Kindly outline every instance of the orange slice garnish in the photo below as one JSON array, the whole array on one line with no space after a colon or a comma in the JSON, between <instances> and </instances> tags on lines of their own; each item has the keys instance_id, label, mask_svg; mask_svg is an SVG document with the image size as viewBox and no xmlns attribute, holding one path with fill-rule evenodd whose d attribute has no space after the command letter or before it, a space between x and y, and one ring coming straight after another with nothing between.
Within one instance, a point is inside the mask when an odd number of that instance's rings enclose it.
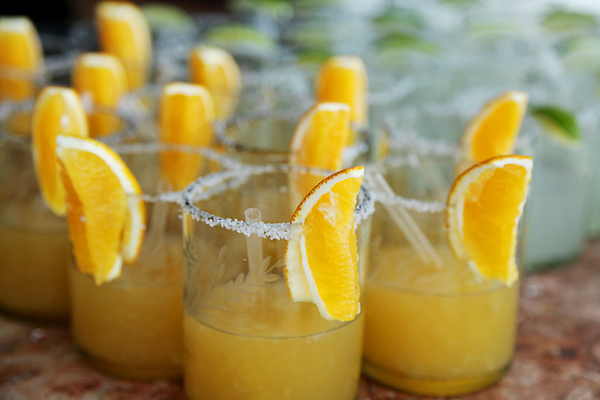
<instances>
[{"instance_id":1,"label":"orange slice garnish","mask_svg":"<svg viewBox=\"0 0 600 400\"><path fill-rule=\"evenodd\" d=\"M48 207L57 215L61 216L65 215L65 191L59 177L56 156L56 139L59 134L63 135L81 137L88 137L88 129L85 111L77 93L72 89L54 86L50 86L43 89L36 101L34 108L32 120L32 149L36 173L42 196Z\"/></svg>"},{"instance_id":2,"label":"orange slice garnish","mask_svg":"<svg viewBox=\"0 0 600 400\"><path fill-rule=\"evenodd\" d=\"M61 173L67 196L67 218L69 229L69 236L78 268L84 273L93 275L95 281L98 285L116 278L120 275L123 262L132 263L138 256L145 232L145 206L141 196L141 189L137 181L129 169L117 154L105 145L92 139L63 136L58 136L56 151Z\"/></svg>"},{"instance_id":3,"label":"orange slice garnish","mask_svg":"<svg viewBox=\"0 0 600 400\"><path fill-rule=\"evenodd\" d=\"M321 182L305 197L296 210L290 223L301 225L302 231L298 238L289 241L286 249L284 270L287 288L291 298L295 301L315 303L323 317L330 320L350 321L360 312L357 245L354 227L354 211L359 190L362 183L364 172L364 167L355 167L335 173Z\"/></svg>"},{"instance_id":4,"label":"orange slice garnish","mask_svg":"<svg viewBox=\"0 0 600 400\"><path fill-rule=\"evenodd\" d=\"M148 79L152 52L152 46L150 29L141 9L133 3L105 1L97 4L95 12L100 44L102 50L116 56L122 63L125 69L130 90L135 90L145 85Z\"/></svg>"},{"instance_id":5,"label":"orange slice garnish","mask_svg":"<svg viewBox=\"0 0 600 400\"><path fill-rule=\"evenodd\" d=\"M199 147L207 147L213 144L214 134L212 126L215 116L213 103L210 93L203 86L187 83L172 83L165 86L161 99L159 115L159 138L162 143L183 145ZM200 155L186 152L174 151L168 151L161 154L161 171L163 179L170 183L174 190L182 190L197 177L204 161Z\"/></svg>"},{"instance_id":6,"label":"orange slice garnish","mask_svg":"<svg viewBox=\"0 0 600 400\"><path fill-rule=\"evenodd\" d=\"M451 248L458 258L469 260L469 265L481 276L487 279L497 279L510 287L518 278L518 271L515 259L517 241L518 223L526 200L531 178L532 162L531 157L514 155L496 157L474 166L463 173L456 179L447 199L446 221L448 237Z\"/></svg>"},{"instance_id":7,"label":"orange slice garnish","mask_svg":"<svg viewBox=\"0 0 600 400\"><path fill-rule=\"evenodd\" d=\"M84 102L89 101L93 108L103 111L90 111L88 117L89 128L91 137L102 137L118 131L122 125L118 117L109 113L115 110L120 100L127 92L127 79L124 68L118 58L106 53L84 53L78 59L73 68L72 81L74 89L78 91Z\"/></svg>"},{"instance_id":8,"label":"orange slice garnish","mask_svg":"<svg viewBox=\"0 0 600 400\"><path fill-rule=\"evenodd\" d=\"M528 94L520 91L507 91L492 99L473 117L467 126L461 138L461 145L464 158L472 165L494 157L512 154L515 144L528 103Z\"/></svg>"},{"instance_id":9,"label":"orange slice garnish","mask_svg":"<svg viewBox=\"0 0 600 400\"><path fill-rule=\"evenodd\" d=\"M203 45L195 47L191 52L189 59L190 80L194 83L202 85L209 90L213 98L215 106L217 118L223 119L231 116L234 112L237 105L238 99L241 89L241 72L239 67L233 57L227 52L219 48Z\"/></svg>"},{"instance_id":10,"label":"orange slice garnish","mask_svg":"<svg viewBox=\"0 0 600 400\"><path fill-rule=\"evenodd\" d=\"M351 110L350 120L355 126L362 127L367 126L368 116L367 91L368 89L366 69L364 64L361 58L357 56L333 56L327 60L321 68L317 78L316 91L316 98L318 102L335 102L347 104Z\"/></svg>"},{"instance_id":11,"label":"orange slice garnish","mask_svg":"<svg viewBox=\"0 0 600 400\"><path fill-rule=\"evenodd\" d=\"M350 128L350 108L345 103L317 103L304 114L297 124L290 142L289 157L289 164L310 167L333 171L341 170L343 164L343 150L347 142ZM290 183L294 193L293 202L294 206L318 183L322 180L324 176L307 173L299 173L292 171L289 176L295 181Z\"/></svg>"},{"instance_id":12,"label":"orange slice garnish","mask_svg":"<svg viewBox=\"0 0 600 400\"><path fill-rule=\"evenodd\" d=\"M0 23L0 100L8 100L19 101L34 97L36 86L34 81L35 75L42 66L43 58L41 43L33 23L26 17L2 17Z\"/></svg>"}]
</instances>

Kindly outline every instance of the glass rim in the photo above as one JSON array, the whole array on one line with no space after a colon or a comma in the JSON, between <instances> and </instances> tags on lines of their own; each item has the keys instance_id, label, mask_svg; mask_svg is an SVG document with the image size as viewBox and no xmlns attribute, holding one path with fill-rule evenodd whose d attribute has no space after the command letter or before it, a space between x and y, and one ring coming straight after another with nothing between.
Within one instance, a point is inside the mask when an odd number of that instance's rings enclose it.
<instances>
[{"instance_id":1,"label":"glass rim","mask_svg":"<svg viewBox=\"0 0 600 400\"><path fill-rule=\"evenodd\" d=\"M221 164L225 170L237 170L242 168L242 164L229 156L222 154L211 148L207 147L201 147L177 144L172 144L156 142L150 143L117 144L111 147L118 155L155 154L170 151L174 151L200 155L211 161ZM140 198L146 203L175 203L181 206L183 202L182 190L177 191L169 190L164 192L153 194L143 193L140 195L130 194L126 196L129 198Z\"/></svg>"},{"instance_id":2,"label":"glass rim","mask_svg":"<svg viewBox=\"0 0 600 400\"><path fill-rule=\"evenodd\" d=\"M31 134L23 135L16 135L6 130L3 126L7 119L15 113L24 112L29 112L32 116L35 108L35 99L29 99L18 102L7 101L0 104L0 143L10 143L30 147L31 139ZM115 116L121 120L125 125L123 128L109 135L93 138L93 139L106 144L119 143L134 136L138 126L135 118L117 107L114 111L99 107L86 110L86 118L89 112L98 112Z\"/></svg>"},{"instance_id":3,"label":"glass rim","mask_svg":"<svg viewBox=\"0 0 600 400\"><path fill-rule=\"evenodd\" d=\"M250 177L267 174L285 173L293 171L308 173L322 174L326 176L331 176L334 172L322 169L285 164L270 164L266 165L246 165L241 169L228 170L214 173L198 178L183 191L183 203L180 210L198 222L202 222L211 227L217 226L227 230L247 236L255 234L260 237L275 240L292 240L298 236L301 225L288 222L269 223L261 222L249 222L231 218L218 216L200 209L194 202L208 199L212 196L243 183ZM354 212L354 222L355 228L362 222L369 218L375 210L372 194L367 185L363 183L359 191L359 197Z\"/></svg>"},{"instance_id":4,"label":"glass rim","mask_svg":"<svg viewBox=\"0 0 600 400\"><path fill-rule=\"evenodd\" d=\"M407 156L397 155L389 155L373 164L369 168L369 172L366 176L365 181L369 187L375 203L379 203L390 206L400 206L408 210L423 214L435 214L445 212L447 203L438 201L424 200L402 196L395 193L391 194L386 193L382 190L377 188L376 175L385 180L380 171L384 166L394 168L403 167L407 166L413 169L419 169L420 163L418 158L414 153ZM439 157L444 157L448 155L442 155Z\"/></svg>"},{"instance_id":5,"label":"glass rim","mask_svg":"<svg viewBox=\"0 0 600 400\"><path fill-rule=\"evenodd\" d=\"M404 107L403 109L386 115L382 124L382 129L388 133L390 148L400 150L413 150L420 155L428 155L451 156L458 160L461 158L461 147L460 143L454 143L441 139L433 139L421 136L412 128L409 134L401 133L403 130L396 127L391 118L407 120L410 116L419 114L424 110L426 113L431 114L435 117L453 115L462 116L452 101L450 104L439 104L435 103L426 105ZM525 114L515 144L515 151L531 148L538 140L542 134L541 129L531 115ZM461 135L467 127L470 121L470 118L461 132Z\"/></svg>"},{"instance_id":6,"label":"glass rim","mask_svg":"<svg viewBox=\"0 0 600 400\"><path fill-rule=\"evenodd\" d=\"M287 160L289 153L289 148L284 151L266 149L244 144L237 140L230 138L227 134L227 129L234 125L264 120L278 120L292 123L296 126L307 111L306 109L301 113L290 111L284 111L268 109L254 111L244 115L236 115L227 119L217 119L212 125L216 140L220 144L224 146L228 149L244 153L255 153L265 155L275 155L283 157ZM343 156L345 160L353 160L369 151L369 144L357 141L355 144L345 147ZM371 138L369 134L371 128L361 126L353 123L350 128L355 131L360 135Z\"/></svg>"},{"instance_id":7,"label":"glass rim","mask_svg":"<svg viewBox=\"0 0 600 400\"><path fill-rule=\"evenodd\" d=\"M236 115L227 119L218 119L212 124L214 133L218 143L223 145L227 148L242 152L247 152L267 154L283 154L287 155L289 151L278 151L265 149L244 144L237 140L230 138L227 134L228 128L240 124L264 120L278 120L293 123L297 123L304 113L272 110L259 110L243 115Z\"/></svg>"}]
</instances>

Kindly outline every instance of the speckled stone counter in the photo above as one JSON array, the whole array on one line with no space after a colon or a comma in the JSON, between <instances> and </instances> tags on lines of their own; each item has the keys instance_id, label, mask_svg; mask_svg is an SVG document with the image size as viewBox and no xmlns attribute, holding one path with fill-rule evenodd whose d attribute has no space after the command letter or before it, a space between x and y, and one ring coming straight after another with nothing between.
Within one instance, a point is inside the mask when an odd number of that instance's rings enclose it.
<instances>
[{"instance_id":1,"label":"speckled stone counter","mask_svg":"<svg viewBox=\"0 0 600 400\"><path fill-rule=\"evenodd\" d=\"M600 242L593 242L581 260L566 268L524 278L519 322L519 332L516 357L509 374L498 384L482 392L460 398L466 400L585 400L600 399ZM154 399L168 400L184 399L180 382L164 382L144 383L107 378L89 369L79 361L67 328L31 325L0 317L0 400L40 399L51 400L84 399ZM417 396L402 394L363 378L359 390L359 400L417 399Z\"/></svg>"}]
</instances>

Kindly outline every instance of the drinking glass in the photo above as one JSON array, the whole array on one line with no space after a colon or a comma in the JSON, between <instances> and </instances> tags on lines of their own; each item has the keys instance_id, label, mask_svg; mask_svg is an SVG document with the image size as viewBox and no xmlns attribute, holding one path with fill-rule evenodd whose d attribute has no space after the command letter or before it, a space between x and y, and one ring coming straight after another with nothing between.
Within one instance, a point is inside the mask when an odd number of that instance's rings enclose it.
<instances>
[{"instance_id":1,"label":"drinking glass","mask_svg":"<svg viewBox=\"0 0 600 400\"><path fill-rule=\"evenodd\" d=\"M438 396L454 396L477 391L496 382L505 374L512 360L515 344L519 282L509 287L496 280L483 280L475 275L469 266L469 261L456 259L448 244L445 217L445 201L454 179L457 158L446 155L422 155L418 158L397 155L388 157L377 164L371 176L371 183L376 201L376 210L373 216L368 278L365 295L365 336L363 370L369 377L398 389L413 393Z\"/></svg>"},{"instance_id":2,"label":"drinking glass","mask_svg":"<svg viewBox=\"0 0 600 400\"><path fill-rule=\"evenodd\" d=\"M289 156L289 146L296 127L302 115L296 112L288 112L269 110L254 112L248 115L239 115L225 121L217 121L214 125L214 130L217 141L226 154L243 163L254 164L266 164L287 163ZM356 132L357 138L356 143L345 148L343 156L345 166L364 165L368 162L374 150L374 137L369 130L350 127Z\"/></svg>"},{"instance_id":3,"label":"drinking glass","mask_svg":"<svg viewBox=\"0 0 600 400\"><path fill-rule=\"evenodd\" d=\"M84 361L96 369L113 376L135 379L164 379L180 377L182 369L182 317L183 307L181 223L179 219L181 192L171 192L169 184L161 177L160 156L166 152L176 151L186 156L197 156L203 159L205 170L220 168L229 165L213 152L207 149L155 144L117 145L116 150L128 164L142 187L147 216L145 237L138 257L133 264L123 266L121 275L112 281L97 286L92 277L83 273L73 264L69 271L72 320L71 326L75 342Z\"/></svg>"},{"instance_id":4,"label":"drinking glass","mask_svg":"<svg viewBox=\"0 0 600 400\"><path fill-rule=\"evenodd\" d=\"M212 174L197 180L184 191L183 223L185 264L184 273L184 383L187 399L308 399L355 399L360 371L364 316L360 314L350 322L329 321L322 318L314 304L293 302L288 296L283 270L287 241L298 233L299 225L288 223L299 201L289 183L306 172L325 178L328 173L311 169L281 165L245 166L243 170ZM372 201L368 190L362 187L355 213L359 260L359 275L365 276Z\"/></svg>"},{"instance_id":5,"label":"drinking glass","mask_svg":"<svg viewBox=\"0 0 600 400\"><path fill-rule=\"evenodd\" d=\"M56 216L47 208L42 198L36 177L31 146L29 119L32 114L34 104L30 101L19 103L5 103L0 106L0 164L4 171L0 179L0 261L0 308L3 312L28 319L59 322L66 321L69 315L67 280L69 246L66 220ZM103 138L104 142L116 143L126 139L131 132L129 123L127 129Z\"/></svg>"}]
</instances>

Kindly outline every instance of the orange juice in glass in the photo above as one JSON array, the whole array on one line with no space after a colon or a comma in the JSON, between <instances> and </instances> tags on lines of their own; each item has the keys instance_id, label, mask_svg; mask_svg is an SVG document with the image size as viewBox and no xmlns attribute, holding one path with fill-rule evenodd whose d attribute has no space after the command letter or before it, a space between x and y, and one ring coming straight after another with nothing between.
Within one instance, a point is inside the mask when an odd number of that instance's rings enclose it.
<instances>
[{"instance_id":1,"label":"orange juice in glass","mask_svg":"<svg viewBox=\"0 0 600 400\"><path fill-rule=\"evenodd\" d=\"M72 309L72 328L74 339L85 362L103 372L114 376L135 379L166 379L180 377L182 365L182 321L183 305L181 223L178 215L181 193L170 190L171 185L163 179L160 158L163 153L174 151L203 161L206 168L216 168L222 164L212 162L219 156L207 149L178 147L173 145L147 144L134 144L113 147L131 168L146 195L128 195L127 201L143 202L146 216L145 235L136 259L128 265L123 266L120 276L99 284L93 276L80 271L82 265L75 260L77 268L70 268L70 289ZM203 173L204 168L196 173Z\"/></svg>"},{"instance_id":2,"label":"orange juice in glass","mask_svg":"<svg viewBox=\"0 0 600 400\"><path fill-rule=\"evenodd\" d=\"M453 396L477 391L499 380L509 368L515 345L519 284L516 266L511 266L509 276L487 278L485 267L479 267L480 259L458 257L454 242L448 240L457 224L453 221L447 227L448 209L444 201L450 190L455 166L451 158L426 156L428 165L411 166L408 161L396 156L384 160L378 167L377 177L373 179L375 193L380 196L373 219L373 232L370 255L370 270L366 294L366 321L363 371L375 380L407 392L441 396ZM460 229L474 226L466 216ZM469 196L476 186L470 186L465 197ZM453 191L463 190L456 183ZM516 165L519 174L526 170ZM467 206L459 212L466 214ZM518 211L519 204L512 209Z\"/></svg>"},{"instance_id":3,"label":"orange juice in glass","mask_svg":"<svg viewBox=\"0 0 600 400\"><path fill-rule=\"evenodd\" d=\"M297 226L288 222L298 201L289 190L289 173L294 167L283 165L246 167L242 170L208 175L186 188L184 211L185 294L184 307L184 383L186 396L191 399L353 399L356 395L360 369L364 318L362 314L347 322L324 319L315 305L307 302L295 302L290 299L284 275L284 260L289 240ZM369 228L368 216L370 200L367 190L362 190L355 214L358 224L358 254L366 256ZM359 257L359 272L365 268L366 257Z\"/></svg>"},{"instance_id":4,"label":"orange juice in glass","mask_svg":"<svg viewBox=\"0 0 600 400\"><path fill-rule=\"evenodd\" d=\"M0 178L0 307L3 312L30 319L58 321L65 321L68 317L67 269L69 248L66 223L63 218L55 216L46 206L42 200L35 174L29 140L21 137L7 137L0 139L0 163L4 172Z\"/></svg>"}]
</instances>

